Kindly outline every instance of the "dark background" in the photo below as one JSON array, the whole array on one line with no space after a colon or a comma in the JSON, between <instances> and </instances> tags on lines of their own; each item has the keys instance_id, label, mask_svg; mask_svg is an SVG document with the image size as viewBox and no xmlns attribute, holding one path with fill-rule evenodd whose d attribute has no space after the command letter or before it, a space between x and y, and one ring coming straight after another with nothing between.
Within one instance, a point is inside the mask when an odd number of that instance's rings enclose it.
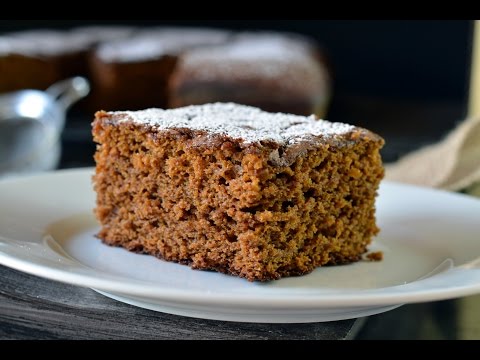
<instances>
[{"instance_id":1,"label":"dark background","mask_svg":"<svg viewBox=\"0 0 480 360\"><path fill-rule=\"evenodd\" d=\"M460 120L465 116L468 90L473 21L465 20L266 20L226 20L150 21L48 20L5 20L0 22L0 32L38 28L68 28L76 26L104 24L112 25L121 24L144 26L198 26L219 27L242 30L253 29L264 29L299 32L314 37L325 49L333 66L334 76L334 95L328 116L329 120L347 122L367 127L381 134L388 141L383 153L386 161L392 161L411 150L439 139ZM71 120L66 129L65 141L75 143L88 141L88 129L80 123ZM64 167L77 166L80 160L68 159L73 154L65 154L62 162ZM90 154L92 147L86 152Z\"/></svg>"}]
</instances>

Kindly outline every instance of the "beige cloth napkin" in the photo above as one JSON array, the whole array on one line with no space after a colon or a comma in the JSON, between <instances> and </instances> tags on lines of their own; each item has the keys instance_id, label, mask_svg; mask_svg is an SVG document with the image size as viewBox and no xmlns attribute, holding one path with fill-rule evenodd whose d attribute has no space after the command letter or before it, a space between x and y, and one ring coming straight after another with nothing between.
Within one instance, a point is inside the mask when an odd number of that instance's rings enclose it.
<instances>
[{"instance_id":1,"label":"beige cloth napkin","mask_svg":"<svg viewBox=\"0 0 480 360\"><path fill-rule=\"evenodd\" d=\"M469 193L480 196L480 117L473 117L462 122L440 142L420 149L407 155L395 163L386 165L386 179L390 180L451 190L462 190L466 189Z\"/></svg>"}]
</instances>

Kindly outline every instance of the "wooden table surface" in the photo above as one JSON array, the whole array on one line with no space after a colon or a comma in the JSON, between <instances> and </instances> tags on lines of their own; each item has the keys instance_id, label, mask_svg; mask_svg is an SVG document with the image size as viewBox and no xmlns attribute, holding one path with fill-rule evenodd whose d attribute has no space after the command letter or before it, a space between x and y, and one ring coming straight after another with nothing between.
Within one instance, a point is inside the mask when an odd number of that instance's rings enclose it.
<instances>
[{"instance_id":1,"label":"wooden table surface","mask_svg":"<svg viewBox=\"0 0 480 360\"><path fill-rule=\"evenodd\" d=\"M0 266L0 339L233 339L344 339L354 337L361 321L351 320L323 323L297 324L264 324L231 322L197 319L167 314L139 308L110 299L90 289L65 284L44 279Z\"/></svg>"}]
</instances>

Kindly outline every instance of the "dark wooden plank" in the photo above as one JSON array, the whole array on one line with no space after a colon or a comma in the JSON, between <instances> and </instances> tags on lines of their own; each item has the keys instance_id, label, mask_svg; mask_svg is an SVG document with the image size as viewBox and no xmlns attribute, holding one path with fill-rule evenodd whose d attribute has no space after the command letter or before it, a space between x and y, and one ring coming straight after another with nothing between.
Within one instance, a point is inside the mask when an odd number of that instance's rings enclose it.
<instances>
[{"instance_id":1,"label":"dark wooden plank","mask_svg":"<svg viewBox=\"0 0 480 360\"><path fill-rule=\"evenodd\" d=\"M267 324L241 323L196 319L161 313L139 308L109 299L90 289L68 285L25 274L0 265L0 339L7 339L346 339L356 320L348 320L335 322L302 324Z\"/></svg>"}]
</instances>

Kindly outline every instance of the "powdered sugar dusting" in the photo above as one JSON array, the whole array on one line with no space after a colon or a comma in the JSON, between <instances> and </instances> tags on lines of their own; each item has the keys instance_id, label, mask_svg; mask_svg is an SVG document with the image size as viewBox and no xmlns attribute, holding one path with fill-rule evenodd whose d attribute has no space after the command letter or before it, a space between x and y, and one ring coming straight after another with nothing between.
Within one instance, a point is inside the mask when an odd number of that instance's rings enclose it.
<instances>
[{"instance_id":1,"label":"powdered sugar dusting","mask_svg":"<svg viewBox=\"0 0 480 360\"><path fill-rule=\"evenodd\" d=\"M132 111L110 112L110 116L117 114L126 116L118 122L132 121L135 123L150 126L156 129L161 130L180 128L203 131L212 134L219 134L243 141L244 144L257 143L268 140L277 142L281 145L293 145L310 139L314 136L331 137L351 132L356 127L342 123L334 123L323 120L316 120L313 115L309 117L279 113L269 113L254 107L229 103L215 103L167 110L157 109L150 109L139 111Z\"/></svg>"},{"instance_id":2,"label":"powdered sugar dusting","mask_svg":"<svg viewBox=\"0 0 480 360\"><path fill-rule=\"evenodd\" d=\"M54 31L56 30L32 30L12 33L0 36L0 54L24 54L30 56L49 56L76 52L85 50L89 44L87 39L77 37L68 32Z\"/></svg>"},{"instance_id":3,"label":"powdered sugar dusting","mask_svg":"<svg viewBox=\"0 0 480 360\"><path fill-rule=\"evenodd\" d=\"M149 60L159 58L165 55L175 55L192 47L218 44L224 42L230 34L228 31L204 28L152 28L137 33L129 39L103 43L96 51L96 55L103 61L108 62L135 62Z\"/></svg>"},{"instance_id":4,"label":"powdered sugar dusting","mask_svg":"<svg viewBox=\"0 0 480 360\"><path fill-rule=\"evenodd\" d=\"M94 27L81 27L65 31L45 29L30 30L8 33L4 35L0 36L0 54L20 54L30 56L53 56L85 51L99 42L104 41L125 38L133 33L133 29L128 27L102 26Z\"/></svg>"},{"instance_id":5,"label":"powdered sugar dusting","mask_svg":"<svg viewBox=\"0 0 480 360\"><path fill-rule=\"evenodd\" d=\"M234 37L231 42L218 49L215 55L220 57L220 59L242 60L283 59L290 60L298 59L303 53L312 51L313 45L305 39L295 35L289 34L267 32L249 33L241 33ZM205 52L211 52L211 49L206 49Z\"/></svg>"}]
</instances>

